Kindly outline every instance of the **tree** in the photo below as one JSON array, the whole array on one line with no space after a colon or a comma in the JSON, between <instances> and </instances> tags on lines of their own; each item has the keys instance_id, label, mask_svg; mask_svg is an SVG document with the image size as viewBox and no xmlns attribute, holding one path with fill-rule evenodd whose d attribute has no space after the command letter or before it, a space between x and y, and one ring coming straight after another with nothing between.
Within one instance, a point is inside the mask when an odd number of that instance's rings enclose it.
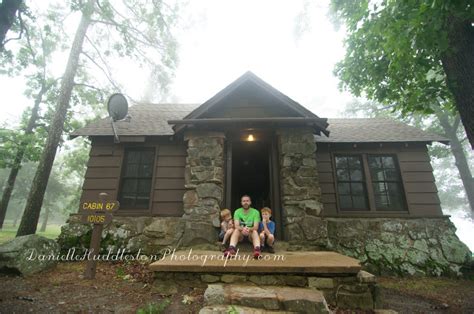
<instances>
[{"instance_id":1,"label":"tree","mask_svg":"<svg viewBox=\"0 0 474 314\"><path fill-rule=\"evenodd\" d=\"M22 47L17 53L14 59L7 63L2 70L3 73L12 75L21 72L26 72L28 90L27 88L26 92L27 96L34 99L33 108L25 110L22 121L22 131L13 131L8 134L16 139L8 142L11 145L4 145L4 149L11 152L11 156L4 156L3 163L0 167L6 167L10 168L10 173L4 187L2 197L0 203L0 230L2 227L8 206L18 173L25 155L28 161L37 161L39 157L40 152L38 148L44 143L46 132L39 130L41 123L40 106L44 101L45 96L53 90L56 85L57 80L50 77L48 70L52 55L57 50L60 40L59 36L60 32L58 27L53 29L50 24L45 24L43 28L31 24L25 31L25 36Z\"/></svg>"},{"instance_id":2,"label":"tree","mask_svg":"<svg viewBox=\"0 0 474 314\"><path fill-rule=\"evenodd\" d=\"M469 154L464 148L462 143L466 141L465 134L460 126L460 118L458 114L453 115L451 111L444 109L440 106L437 107L433 106L435 113L430 115L422 114L417 114L408 116L404 116L395 110L396 106L385 106L375 102L366 102L362 103L356 101L346 108L346 113L351 116L361 113L365 116L376 117L382 116L393 118L418 127L430 132L440 134L449 139L450 143L449 147L445 146L430 147L430 156L447 160L450 157L454 157L456 167L458 171L465 193L465 197L464 201L457 199L458 191L458 186L454 185L452 180L446 180L443 184L454 188L443 187L440 194L446 191L450 191L441 196L453 206L460 205L465 202L466 198L471 210L471 216L474 217L474 182L469 165Z\"/></svg>"},{"instance_id":3,"label":"tree","mask_svg":"<svg viewBox=\"0 0 474 314\"><path fill-rule=\"evenodd\" d=\"M47 141L36 172L17 234L19 236L35 233L47 184L70 105L73 88L77 85L75 78L79 70L85 71L88 65L79 58L84 55L89 63L98 67L111 83L118 88L114 81L106 59L113 58L114 54L120 57L131 57L140 58L143 64L155 65L161 63L162 69L174 70L176 57L175 52L176 44L170 31L175 17L175 8L168 6L165 2L132 1L124 1L121 8L113 7L109 1L100 1L88 0L85 4L80 1L73 1L72 8L81 12L81 20L75 34L65 71L62 78L56 110L49 129ZM130 12L129 16L125 15L121 10Z\"/></svg>"},{"instance_id":4,"label":"tree","mask_svg":"<svg viewBox=\"0 0 474 314\"><path fill-rule=\"evenodd\" d=\"M370 99L387 104L397 103L397 108L405 114L411 112L434 113L432 105L440 103L457 108L471 145L474 148L474 79L474 29L473 25L474 9L472 2L467 0L447 1L420 0L416 1L372 1L366 0L356 1L332 0L331 10L336 19L343 21L347 28L346 51L345 58L336 66L335 73L341 80L341 85L358 96L363 93Z\"/></svg>"},{"instance_id":5,"label":"tree","mask_svg":"<svg viewBox=\"0 0 474 314\"><path fill-rule=\"evenodd\" d=\"M22 31L23 28L21 16L21 12L26 10L22 0L3 0L0 4L0 51L4 50L4 46L6 42L6 34L12 27L16 21L19 21L20 27Z\"/></svg>"}]
</instances>

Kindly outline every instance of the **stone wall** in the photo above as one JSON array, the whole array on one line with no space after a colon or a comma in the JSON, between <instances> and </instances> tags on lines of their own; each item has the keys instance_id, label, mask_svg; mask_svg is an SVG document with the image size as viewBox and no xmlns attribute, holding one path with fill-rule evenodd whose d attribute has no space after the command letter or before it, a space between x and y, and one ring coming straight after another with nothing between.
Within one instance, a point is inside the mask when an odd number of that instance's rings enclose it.
<instances>
[{"instance_id":1,"label":"stone wall","mask_svg":"<svg viewBox=\"0 0 474 314\"><path fill-rule=\"evenodd\" d=\"M115 252L119 249L124 249L128 252L135 253L140 250L144 254L156 254L165 248L173 248L178 246L182 238L184 231L184 221L179 217L122 217L116 216L110 224L105 226L102 235L101 248L102 252ZM58 242L63 252L71 248L75 248L77 253L89 248L92 231L92 225L81 223L80 215L71 215L67 223L61 228L61 233L58 238Z\"/></svg>"},{"instance_id":2,"label":"stone wall","mask_svg":"<svg viewBox=\"0 0 474 314\"><path fill-rule=\"evenodd\" d=\"M189 246L198 244L215 243L218 235L216 227L220 227L220 206L223 200L224 182L224 134L219 132L196 132L187 133L184 139L188 141L185 175L185 187L187 190L184 195L184 212L183 219L185 223L185 229L181 244L184 246Z\"/></svg>"},{"instance_id":3,"label":"stone wall","mask_svg":"<svg viewBox=\"0 0 474 314\"><path fill-rule=\"evenodd\" d=\"M439 218L326 218L327 224L327 248L358 259L370 271L377 274L417 275L459 275L464 265L470 264L471 253L466 245L459 240L455 233L455 227L447 217Z\"/></svg>"},{"instance_id":4,"label":"stone wall","mask_svg":"<svg viewBox=\"0 0 474 314\"><path fill-rule=\"evenodd\" d=\"M281 197L283 212L283 219L284 233L287 240L294 244L311 242L315 249L325 244L325 240L319 243L320 239L326 238L327 234L324 233L327 229L324 221L318 218L322 210L321 195L315 156L316 146L312 130L308 129L286 129L278 131L278 138L280 158L280 179Z\"/></svg>"}]
</instances>

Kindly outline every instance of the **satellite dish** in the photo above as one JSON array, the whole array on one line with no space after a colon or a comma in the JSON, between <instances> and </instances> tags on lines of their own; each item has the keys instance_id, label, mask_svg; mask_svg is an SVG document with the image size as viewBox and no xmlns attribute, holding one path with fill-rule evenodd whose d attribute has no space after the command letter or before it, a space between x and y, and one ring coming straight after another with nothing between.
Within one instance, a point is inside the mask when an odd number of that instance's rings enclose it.
<instances>
[{"instance_id":1,"label":"satellite dish","mask_svg":"<svg viewBox=\"0 0 474 314\"><path fill-rule=\"evenodd\" d=\"M119 93L115 93L110 96L107 102L107 109L110 117L112 117L113 121L121 120L125 118L128 112L128 104L127 100L124 95Z\"/></svg>"}]
</instances>

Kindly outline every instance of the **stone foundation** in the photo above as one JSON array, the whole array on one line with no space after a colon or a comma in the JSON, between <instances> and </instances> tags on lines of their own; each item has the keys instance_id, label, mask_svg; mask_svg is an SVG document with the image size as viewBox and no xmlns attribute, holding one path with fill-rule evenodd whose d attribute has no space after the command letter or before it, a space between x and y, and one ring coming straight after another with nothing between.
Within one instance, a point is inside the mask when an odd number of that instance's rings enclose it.
<instances>
[{"instance_id":1,"label":"stone foundation","mask_svg":"<svg viewBox=\"0 0 474 314\"><path fill-rule=\"evenodd\" d=\"M323 247L358 259L364 267L372 273L381 274L436 276L445 275L458 276L471 261L471 253L465 244L460 241L455 234L455 228L448 218L420 218L416 219L402 218L323 218L317 217L313 225L305 227L317 236L313 241L305 240L298 241L294 240L287 246L287 250L315 250L315 247ZM175 217L114 217L113 222L105 228L102 237L102 248L105 252L111 249L115 251L122 247L133 253L141 249L142 254L157 254L161 249L183 247L182 241L187 223L181 218ZM79 215L72 215L68 223L63 228L58 240L63 252L69 248L83 249L89 247L92 226L80 223ZM217 249L216 245L218 229L211 227L208 236L216 240L212 243L193 246L202 249ZM191 232L195 232L200 228L192 228Z\"/></svg>"},{"instance_id":2,"label":"stone foundation","mask_svg":"<svg viewBox=\"0 0 474 314\"><path fill-rule=\"evenodd\" d=\"M112 223L105 226L102 235L101 248L102 252L107 252L110 250L115 253L118 249L126 249L126 251L132 253L137 252L141 249L142 254L156 254L161 250L165 248L173 248L179 246L184 232L185 224L181 217L114 217ZM92 231L92 225L81 224L80 215L71 215L67 224L62 227L61 233L57 239L62 251L66 251L70 248L76 248L76 252L80 252L89 247Z\"/></svg>"},{"instance_id":3,"label":"stone foundation","mask_svg":"<svg viewBox=\"0 0 474 314\"><path fill-rule=\"evenodd\" d=\"M416 275L429 275L433 276L448 275L459 275L464 265L470 264L471 253L466 245L459 240L455 233L456 229L447 217L434 218L326 218L327 224L327 248L358 259L364 267L370 271L377 274Z\"/></svg>"},{"instance_id":4,"label":"stone foundation","mask_svg":"<svg viewBox=\"0 0 474 314\"><path fill-rule=\"evenodd\" d=\"M380 303L380 296L375 276L361 270L357 275L353 274L341 274L337 276L325 277L308 274L304 275L294 274L264 274L220 273L196 273L174 272L155 272L155 282L165 285L172 285L176 282L186 282L193 286L205 286L209 284L242 284L240 283L254 284L258 286L282 286L306 288L314 289L322 292L328 304L344 309L373 309L378 307Z\"/></svg>"}]
</instances>

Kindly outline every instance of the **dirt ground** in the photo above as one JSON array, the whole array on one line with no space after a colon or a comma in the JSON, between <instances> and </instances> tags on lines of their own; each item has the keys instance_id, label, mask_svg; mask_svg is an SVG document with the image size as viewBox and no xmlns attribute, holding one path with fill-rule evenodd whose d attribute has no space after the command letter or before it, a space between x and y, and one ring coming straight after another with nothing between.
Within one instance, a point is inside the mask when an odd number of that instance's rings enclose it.
<instances>
[{"instance_id":1,"label":"dirt ground","mask_svg":"<svg viewBox=\"0 0 474 314\"><path fill-rule=\"evenodd\" d=\"M176 283L176 286L163 286L153 280L153 274L147 270L147 265L136 263L115 263L107 262L99 263L95 280L86 280L82 278L85 263L77 262L73 263L60 263L53 269L28 277L0 275L0 313L14 313L39 312L44 313L65 312L168 313L197 313L203 305L203 296L206 286L196 287L187 282ZM384 309L392 309L400 313L474 313L474 281L442 278L404 278L382 277L378 279L381 289ZM348 313L350 312L334 309L336 313Z\"/></svg>"}]
</instances>

